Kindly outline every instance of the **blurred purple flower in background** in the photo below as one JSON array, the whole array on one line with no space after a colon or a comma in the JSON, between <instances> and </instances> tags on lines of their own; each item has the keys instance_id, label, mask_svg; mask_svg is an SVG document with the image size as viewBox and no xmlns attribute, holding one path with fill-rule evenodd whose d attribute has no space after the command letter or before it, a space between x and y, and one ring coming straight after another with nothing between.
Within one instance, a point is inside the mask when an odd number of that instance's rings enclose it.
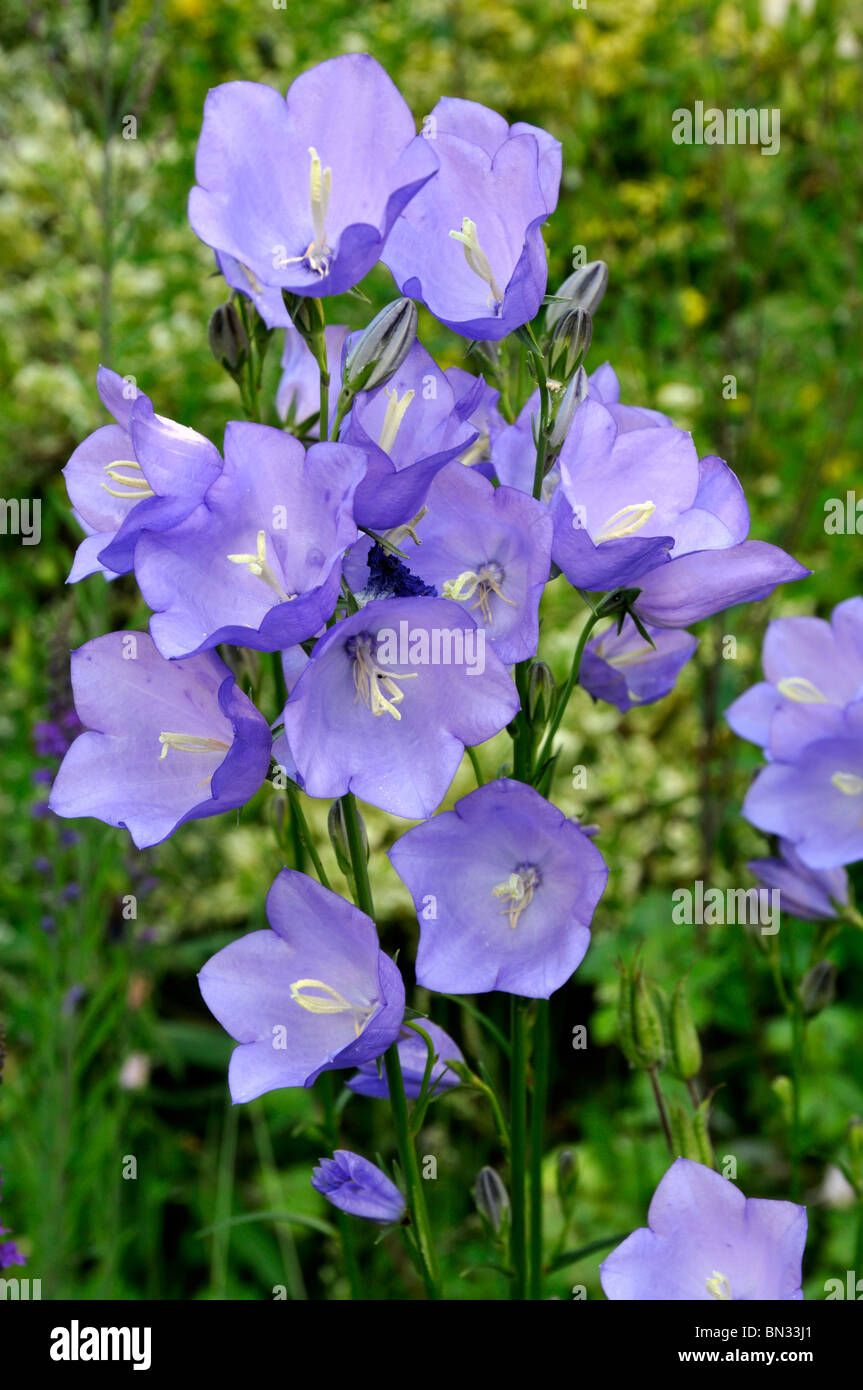
<instances>
[{"instance_id":1,"label":"blurred purple flower in background","mask_svg":"<svg viewBox=\"0 0 863 1390\"><path fill-rule=\"evenodd\" d=\"M779 890L781 911L809 920L834 919L837 915L836 905L845 906L849 903L848 875L842 867L823 870L810 869L799 857L790 842L780 840L779 845L780 857L750 861L747 866L766 888Z\"/></svg>"},{"instance_id":2,"label":"blurred purple flower in background","mask_svg":"<svg viewBox=\"0 0 863 1390\"><path fill-rule=\"evenodd\" d=\"M682 668L692 658L697 646L697 639L685 630L645 627L655 646L644 639L631 617L627 615L619 631L613 626L587 643L581 660L579 682L592 697L614 704L622 713L636 705L648 704L663 698L670 693Z\"/></svg>"}]
</instances>

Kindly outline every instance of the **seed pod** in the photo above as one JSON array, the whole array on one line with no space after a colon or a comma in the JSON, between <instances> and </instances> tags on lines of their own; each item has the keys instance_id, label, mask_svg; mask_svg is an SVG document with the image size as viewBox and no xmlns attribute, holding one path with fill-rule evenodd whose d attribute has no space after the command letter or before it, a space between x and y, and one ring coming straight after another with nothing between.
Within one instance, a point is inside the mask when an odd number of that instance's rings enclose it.
<instances>
[{"instance_id":1,"label":"seed pod","mask_svg":"<svg viewBox=\"0 0 863 1390\"><path fill-rule=\"evenodd\" d=\"M362 390L372 390L386 382L400 368L416 339L418 319L416 305L409 299L401 298L390 303L374 318L351 348L345 361L343 373L343 390L352 395Z\"/></svg>"},{"instance_id":2,"label":"seed pod","mask_svg":"<svg viewBox=\"0 0 863 1390\"><path fill-rule=\"evenodd\" d=\"M686 992L685 980L680 980L675 988L671 1004L670 1017L671 1052L675 1073L683 1080L688 1080L699 1073L702 1062L702 1052Z\"/></svg>"}]
</instances>

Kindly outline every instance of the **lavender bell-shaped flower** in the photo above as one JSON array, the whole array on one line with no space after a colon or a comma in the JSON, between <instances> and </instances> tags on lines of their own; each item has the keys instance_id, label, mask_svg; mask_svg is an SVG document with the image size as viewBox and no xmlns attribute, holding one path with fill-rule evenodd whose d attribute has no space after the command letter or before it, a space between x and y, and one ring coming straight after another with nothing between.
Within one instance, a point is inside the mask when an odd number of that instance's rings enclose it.
<instances>
[{"instance_id":1,"label":"lavender bell-shaped flower","mask_svg":"<svg viewBox=\"0 0 863 1390\"><path fill-rule=\"evenodd\" d=\"M787 1201L746 1198L734 1184L705 1165L678 1157L661 1180L650 1203L647 1227L637 1229L613 1251L599 1267L602 1286L608 1300L653 1301L801 1301L801 1267L807 1232L806 1208Z\"/></svg>"},{"instance_id":2,"label":"lavender bell-shaped flower","mask_svg":"<svg viewBox=\"0 0 863 1390\"><path fill-rule=\"evenodd\" d=\"M462 603L486 634L488 642L503 662L509 665L529 658L536 652L539 635L538 606L550 571L553 524L544 506L514 488L494 487L485 477L455 461L438 473L426 497L426 514L416 523L416 542L406 538L402 543L410 570L435 588L442 596Z\"/></svg>"},{"instance_id":3,"label":"lavender bell-shaped flower","mask_svg":"<svg viewBox=\"0 0 863 1390\"><path fill-rule=\"evenodd\" d=\"M365 456L358 450L344 444L318 443L305 450L300 442L285 432L263 425L233 422L225 430L225 468L202 502L182 525L160 535L142 537L136 555L136 573L143 596L153 611L149 629L159 650L168 658L192 654L228 641L265 652L283 649L317 634L333 612L340 586L342 553L358 537L351 504L365 469Z\"/></svg>"},{"instance_id":4,"label":"lavender bell-shaped flower","mask_svg":"<svg viewBox=\"0 0 863 1390\"><path fill-rule=\"evenodd\" d=\"M547 262L540 228L557 203L561 166L561 145L548 132L522 122L510 127L501 115L475 102L444 97L427 118L416 144L433 146L441 163L437 174L407 206L392 230L383 255L403 294L423 302L440 321L468 338L497 341L534 317L541 304L547 282Z\"/></svg>"},{"instance_id":5,"label":"lavender bell-shaped flower","mask_svg":"<svg viewBox=\"0 0 863 1390\"><path fill-rule=\"evenodd\" d=\"M631 617L627 615L618 633L616 624L588 642L583 653L579 673L579 683L593 698L604 700L614 705L623 713L634 706L652 703L666 697L673 688L680 672L696 651L697 639L685 630L644 627L654 645L642 636Z\"/></svg>"},{"instance_id":6,"label":"lavender bell-shaped flower","mask_svg":"<svg viewBox=\"0 0 863 1390\"><path fill-rule=\"evenodd\" d=\"M60 817L91 816L128 830L139 849L166 839L180 824L234 809L248 802L267 775L272 739L266 722L248 698L236 686L234 676L216 654L209 652L188 660L166 662L145 632L116 632L94 639L71 654L71 675L76 710L86 729L68 749L53 785L49 806Z\"/></svg>"},{"instance_id":7,"label":"lavender bell-shaped flower","mask_svg":"<svg viewBox=\"0 0 863 1390\"><path fill-rule=\"evenodd\" d=\"M849 902L849 886L847 873L843 867L820 870L811 869L798 857L791 842L779 840L779 857L749 861L747 867L767 889L779 891L781 911L808 920L824 920L837 918L837 905L844 908Z\"/></svg>"},{"instance_id":8,"label":"lavender bell-shaped flower","mask_svg":"<svg viewBox=\"0 0 863 1390\"><path fill-rule=\"evenodd\" d=\"M361 1156L346 1150L336 1150L331 1159L322 1158L312 1173L311 1185L334 1206L345 1212L382 1225L386 1225L400 1222L407 1206L401 1192L382 1170Z\"/></svg>"},{"instance_id":9,"label":"lavender bell-shaped flower","mask_svg":"<svg viewBox=\"0 0 863 1390\"><path fill-rule=\"evenodd\" d=\"M762 663L765 677L740 696L726 711L727 722L738 735L763 747L771 758L793 761L801 748L814 739L842 732L844 707L863 696L863 598L854 597L836 606L829 623L819 618L804 616L773 620L768 626L763 643Z\"/></svg>"},{"instance_id":10,"label":"lavender bell-shaped flower","mask_svg":"<svg viewBox=\"0 0 863 1390\"><path fill-rule=\"evenodd\" d=\"M436 1060L431 1070L429 1088L431 1094L439 1095L460 1085L459 1076L447 1065L451 1061L464 1063L463 1052L443 1029L424 1017L418 1023L433 1042ZM428 1061L428 1048L421 1035L409 1026L401 1030L397 1045L405 1092L408 1098L416 1099L420 1095ZM348 1088L358 1094L375 1098L388 1098L389 1092L386 1072L379 1072L376 1063L368 1062L347 1082Z\"/></svg>"},{"instance_id":11,"label":"lavender bell-shaped flower","mask_svg":"<svg viewBox=\"0 0 863 1390\"><path fill-rule=\"evenodd\" d=\"M354 510L358 525L382 532L413 521L422 506L432 480L444 465L469 449L477 439L477 430L467 422L486 391L484 380L464 373L453 379L439 368L428 352L416 341L388 382L371 391L358 393L341 432L342 442L361 448L369 459L366 474L357 491Z\"/></svg>"},{"instance_id":12,"label":"lavender bell-shaped flower","mask_svg":"<svg viewBox=\"0 0 863 1390\"><path fill-rule=\"evenodd\" d=\"M335 624L318 642L285 707L283 717L285 733L306 791L312 796L332 798L350 792L392 814L412 818L428 816L437 808L457 770L465 746L482 743L507 725L519 707L517 690L496 653L486 649L485 633L459 605L443 598L374 599L357 613Z\"/></svg>"},{"instance_id":13,"label":"lavender bell-shaped flower","mask_svg":"<svg viewBox=\"0 0 863 1390\"><path fill-rule=\"evenodd\" d=\"M132 570L136 542L143 531L163 531L180 523L198 504L223 467L218 450L204 436L155 413L151 401L132 382L101 366L96 377L99 396L116 423L98 428L77 447L63 471L71 504L88 534L78 549L68 581L73 583L99 570L111 575Z\"/></svg>"},{"instance_id":14,"label":"lavender bell-shaped flower","mask_svg":"<svg viewBox=\"0 0 863 1390\"><path fill-rule=\"evenodd\" d=\"M247 1102L269 1091L287 1087L310 1087L323 1071L357 1067L383 1054L397 1036L404 1017L404 985L394 962L381 952L373 921L353 905L298 871L284 869L271 885L266 906L269 929L251 932L220 950L205 964L198 977L203 999L220 1024L240 1044L231 1055L228 1080L233 1103Z\"/></svg>"},{"instance_id":15,"label":"lavender bell-shaped flower","mask_svg":"<svg viewBox=\"0 0 863 1390\"><path fill-rule=\"evenodd\" d=\"M503 778L483 786L458 801L453 811L442 813L403 834L388 852L392 865L412 893L420 924L416 979L426 989L464 994L500 990L529 997L547 998L570 978L588 950L592 915L606 885L608 870L601 854L583 830L528 785Z\"/></svg>"},{"instance_id":16,"label":"lavender bell-shaped flower","mask_svg":"<svg viewBox=\"0 0 863 1390\"><path fill-rule=\"evenodd\" d=\"M256 299L266 319L273 323L275 300L263 294L267 286L316 297L341 293L355 286L377 262L395 220L437 169L437 157L429 142L417 141L412 113L384 69L367 54L345 54L316 65L295 79L285 98L266 84L242 81L226 83L208 92L196 158L196 184L189 197L189 219L196 234L219 253L221 269Z\"/></svg>"}]
</instances>

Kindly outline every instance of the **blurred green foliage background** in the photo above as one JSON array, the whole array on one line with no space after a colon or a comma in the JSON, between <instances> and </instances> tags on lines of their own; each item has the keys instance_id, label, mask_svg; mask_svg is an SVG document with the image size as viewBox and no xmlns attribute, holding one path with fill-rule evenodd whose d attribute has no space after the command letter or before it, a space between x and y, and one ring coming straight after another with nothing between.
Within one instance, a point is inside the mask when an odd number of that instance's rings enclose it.
<instances>
[{"instance_id":1,"label":"blurred green foliage background","mask_svg":"<svg viewBox=\"0 0 863 1390\"><path fill-rule=\"evenodd\" d=\"M700 626L700 651L669 700L623 717L576 692L552 798L568 813L598 823L611 874L586 962L553 1002L553 1081L547 1170L550 1237L576 1247L643 1225L650 1194L668 1162L646 1078L629 1070L615 1040L616 958L639 959L667 993L685 973L702 1037L717 1156L733 1155L748 1195L789 1195L788 1128L772 1082L788 1070L789 1031L761 948L742 928L673 926L670 893L699 877L717 886L751 884L744 862L766 848L738 811L759 756L729 733L721 712L758 674L761 637L769 614L821 613L861 589L861 537L824 534L824 503L858 484L861 437L861 9L850 0L665 0L524 0L326 0L278 8L268 0L67 0L59 5L7 0L0 21L0 437L0 495L42 499L41 545L1 537L0 624L4 641L0 1005L7 1047L0 1099L3 1223L13 1228L46 1297L195 1298L345 1297L328 1208L309 1187L309 1168L322 1151L313 1093L285 1091L233 1111L224 1079L231 1044L202 1005L194 975L213 950L263 921L264 892L283 861L276 832L282 798L267 785L238 820L189 824L162 848L137 854L122 831L46 818L31 725L66 704L68 650L104 631L147 622L131 579L63 587L77 537L59 471L78 442L104 420L94 386L99 361L135 378L162 412L219 440L240 403L207 349L206 322L225 290L185 218L204 94L215 83L245 77L285 89L301 69L342 51L370 51L387 67L420 121L442 94L468 97L549 129L564 143L564 179L559 209L547 227L551 288L568 273L575 247L610 264L610 289L597 315L589 366L613 362L627 402L662 408L738 472L751 503L754 536L787 546L814 571L813 578ZM863 933L846 928L827 951L839 970L838 1000L808 1024L803 1081L804 1195L811 1207L805 1293L823 1298L825 1279L863 1268L863 1218L841 1173L849 1117L863 1112ZM419 1148L439 1161L428 1195L452 1298L504 1297L470 1193L481 1162L502 1163L490 1117L478 1094L461 1091L434 1105ZM682 147L671 142L671 112L694 102L781 110L781 153L767 158L754 146ZM382 851L403 827L368 813L383 942L410 972L417 926ZM398 1241L357 1232L367 1292L380 1298L419 1296ZM581 605L560 580L548 593L542 651L557 671L567 668ZM351 1097L341 1115L349 1148L393 1153L386 1104ZM430 1012L499 1078L501 1061L469 1015L438 999ZM580 1177L573 1230L561 1234L554 1193L554 1151L574 1148ZM575 1284L600 1297L596 1253L550 1277L547 1293L568 1299ZM425 317L422 332L443 365L461 362L465 345ZM794 926L782 940L802 971L815 928ZM359 326L373 311L344 299L332 316ZM376 308L393 293L382 267L366 286ZM489 770L505 758L506 738L483 754ZM590 1030L586 1051L571 1048L575 1024ZM574 789L569 767L587 767L587 791ZM722 659L723 636L736 637L736 659ZM736 399L722 397L726 376L736 377ZM322 843L326 807L314 806Z\"/></svg>"}]
</instances>

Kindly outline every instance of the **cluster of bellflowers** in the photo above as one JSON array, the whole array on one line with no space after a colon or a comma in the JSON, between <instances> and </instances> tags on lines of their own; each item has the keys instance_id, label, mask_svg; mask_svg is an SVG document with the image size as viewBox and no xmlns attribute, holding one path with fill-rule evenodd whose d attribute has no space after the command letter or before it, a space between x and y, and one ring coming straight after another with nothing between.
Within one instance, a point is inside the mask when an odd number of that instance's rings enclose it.
<instances>
[{"instance_id":1,"label":"cluster of bellflowers","mask_svg":"<svg viewBox=\"0 0 863 1390\"><path fill-rule=\"evenodd\" d=\"M697 644L689 625L808 573L793 557L751 535L743 488L723 459L699 456L690 434L656 411L622 403L615 370L583 366L608 275L602 261L581 265L550 295L542 226L557 206L562 147L550 133L467 100L442 98L421 126L376 60L350 53L301 74L285 95L258 82L227 82L207 95L188 218L232 291L210 320L210 347L238 385L245 418L227 423L221 448L189 426L166 418L134 379L100 367L97 390L110 419L76 449L64 471L72 509L84 533L69 581L133 574L150 612L149 629L97 636L72 654L71 676L80 733L66 754L50 795L54 812L126 828L138 848L158 845L187 822L241 809L267 781L284 790L290 821L316 873L285 865L266 897L267 926L234 940L205 964L198 979L205 1004L235 1042L227 1080L235 1104L281 1088L326 1086L339 1071L351 1093L391 1105L399 1162L394 1178L364 1156L339 1147L314 1170L313 1184L339 1211L401 1231L430 1298L442 1287L414 1141L429 1106L460 1085L489 1097L509 1161L509 1187L483 1169L476 1195L517 1297L542 1296L541 1115L532 1114L528 1153L528 1051L548 1000L581 965L608 875L599 833L567 818L549 799L557 753L555 740L575 685L624 711L665 697ZM604 1263L608 1298L689 1296L757 1298L798 1297L802 1219L783 1202L748 1203L726 1180L688 1160L670 1169L651 1207L649 1232L637 1232ZM379 945L366 834L356 799L407 822L388 855L417 912L416 983L433 996L504 992L512 1001L509 1107L431 1017L408 1006L400 967ZM585 617L567 681L557 686L539 654L541 597L552 582ZM358 333L325 312L335 297L352 294L378 262L389 268L399 294ZM304 798L328 800L331 839L349 896L334 890L307 829ZM440 367L417 338L418 304L451 331L459 366ZM449 809L440 809L467 750L478 785ZM261 402L263 364L275 340L283 352L276 400ZM495 774L483 768L482 744L507 730L512 756ZM242 649L260 654L254 699L241 687ZM846 803L863 763L839 759ZM514 385L526 368L535 389L521 400Z\"/></svg>"},{"instance_id":2,"label":"cluster of bellflowers","mask_svg":"<svg viewBox=\"0 0 863 1390\"><path fill-rule=\"evenodd\" d=\"M829 621L808 615L776 619L767 626L762 656L764 678L739 697L725 714L734 732L762 748L767 764L756 776L743 804L743 815L757 828L777 838L778 851L774 858L753 861L750 867L764 885L781 890L783 902L800 918L825 921L845 916L860 922L850 901L846 866L863 859L863 598L853 597L838 604Z\"/></svg>"}]
</instances>

